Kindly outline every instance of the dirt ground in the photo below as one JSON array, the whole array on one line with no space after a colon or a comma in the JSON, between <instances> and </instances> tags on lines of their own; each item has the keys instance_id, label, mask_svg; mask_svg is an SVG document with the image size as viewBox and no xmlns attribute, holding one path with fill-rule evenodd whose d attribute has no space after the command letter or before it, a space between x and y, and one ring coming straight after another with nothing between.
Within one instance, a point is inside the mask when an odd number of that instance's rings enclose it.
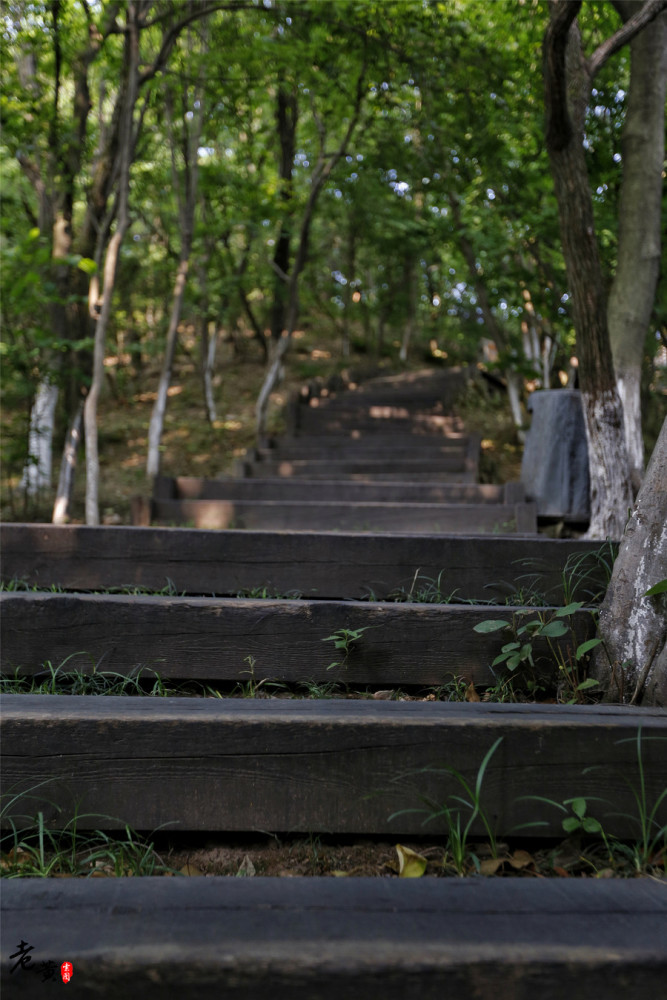
<instances>
[{"instance_id":1,"label":"dirt ground","mask_svg":"<svg viewBox=\"0 0 667 1000\"><path fill-rule=\"evenodd\" d=\"M268 835L237 839L193 838L188 846L175 840L156 841L155 847L161 862L171 870L187 876L290 877L326 876L398 878L402 868L403 877L430 877L483 876L536 878L553 877L595 877L632 876L632 870L624 865L613 864L597 846L584 844L576 837L558 843L521 840L511 844L498 843L495 858L488 843L471 840L464 862L458 866L442 839L400 842L368 838L355 838L344 841L319 836L287 837ZM659 878L661 858L656 858L655 873Z\"/></svg>"}]
</instances>

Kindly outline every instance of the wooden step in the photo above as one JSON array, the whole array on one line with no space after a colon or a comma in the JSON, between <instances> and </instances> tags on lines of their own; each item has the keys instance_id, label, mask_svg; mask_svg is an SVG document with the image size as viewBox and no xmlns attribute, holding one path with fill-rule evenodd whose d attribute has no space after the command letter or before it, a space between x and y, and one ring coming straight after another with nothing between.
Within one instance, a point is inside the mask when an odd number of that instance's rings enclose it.
<instances>
[{"instance_id":1,"label":"wooden step","mask_svg":"<svg viewBox=\"0 0 667 1000\"><path fill-rule=\"evenodd\" d=\"M503 837L527 823L544 823L531 829L531 836L562 836L562 810L529 797L546 796L557 804L576 796L590 800L589 814L600 820L608 836L635 837L640 834L634 793L642 784L650 810L665 787L664 741L667 736L667 715L661 710L622 707L313 700L4 695L1 700L4 789L31 795L8 802L1 821L7 827L27 812L64 825L77 812L77 829L106 828L154 829L165 823L176 831L254 831L388 835L445 835L448 826L442 815L425 826L424 799L441 804L462 788L446 768L455 768L473 787L484 756L501 739L485 770L480 801L491 825ZM656 813L657 823L667 823L667 801ZM483 836L484 826L478 817L471 831ZM637 736L641 726L641 769L639 773Z\"/></svg>"},{"instance_id":2,"label":"wooden step","mask_svg":"<svg viewBox=\"0 0 667 1000\"><path fill-rule=\"evenodd\" d=\"M496 683L489 666L506 640L502 633L478 634L473 627L486 619L534 621L538 614L535 609L444 604L195 598L133 595L79 595L25 592L0 594L0 653L3 673L33 675L41 671L46 658L55 666L67 660L66 669L90 673L95 669L128 674L142 665L164 677L214 682L276 681L291 684L310 682L391 687L442 686L458 675L480 686ZM595 634L595 620L589 612L582 611L571 617L574 634L561 641L566 663L572 648ZM343 664L329 670L331 664L344 658L326 638L341 629L363 631ZM555 682L557 666L545 640L533 644L537 675ZM548 619L551 611L539 609Z\"/></svg>"},{"instance_id":3,"label":"wooden step","mask_svg":"<svg viewBox=\"0 0 667 1000\"><path fill-rule=\"evenodd\" d=\"M563 603L563 584L579 580L578 599L606 584L606 574L596 555L604 548L598 541L563 540L508 537L389 535L293 532L215 531L181 528L142 528L1 524L2 580L17 580L46 589L56 584L67 590L97 590L112 587L143 587L160 592L168 583L175 593L235 595L240 591L266 587L272 593L299 592L305 596L326 599L361 599L372 593L380 600L400 587L409 589L416 574L439 581L444 593L455 591L459 600L504 600L516 590L538 589L547 605ZM567 559L578 565L568 574Z\"/></svg>"},{"instance_id":4,"label":"wooden step","mask_svg":"<svg viewBox=\"0 0 667 1000\"><path fill-rule=\"evenodd\" d=\"M349 477L409 481L418 476L436 481L443 475L455 482L458 476L462 482L466 477L476 479L477 465L473 458L469 460L464 454L439 456L432 459L415 458L411 459L378 459L365 457L345 459L282 459L278 457L272 460L241 460L237 466L238 474L244 477L258 476L262 478L283 477L294 477L318 479L333 479Z\"/></svg>"},{"instance_id":5,"label":"wooden step","mask_svg":"<svg viewBox=\"0 0 667 1000\"><path fill-rule=\"evenodd\" d=\"M425 435L405 438L398 435L388 442L384 436L378 436L381 443L375 444L372 437L358 440L341 440L318 436L287 438L275 443L272 447L251 449L246 458L258 461L267 460L330 459L340 461L361 460L390 461L418 459L437 463L441 458L462 460L468 455L470 446L467 439L452 441L441 437L435 438ZM480 448L477 439L471 452L474 456Z\"/></svg>"},{"instance_id":6,"label":"wooden step","mask_svg":"<svg viewBox=\"0 0 667 1000\"><path fill-rule=\"evenodd\" d=\"M195 477L157 477L154 483L153 496L156 500L248 500L298 501L302 500L336 502L432 503L511 504L525 502L524 485L516 481L502 485L471 483L467 484L449 483L394 483L382 482L366 483L332 480L291 480L287 478L269 479L207 479Z\"/></svg>"},{"instance_id":7,"label":"wooden step","mask_svg":"<svg viewBox=\"0 0 667 1000\"><path fill-rule=\"evenodd\" d=\"M470 1000L533 1000L537 997L588 1000L593 995L606 1000L654 1000L662 994L667 970L667 892L653 880L381 879L152 878L140 879L6 879L2 897L2 987L6 996L42 997L47 989L39 969L54 962L57 983L62 959L73 965L71 988L79 995L111 1000L257 1000L342 1000ZM14 954L22 941L31 948L29 968L15 968Z\"/></svg>"},{"instance_id":8,"label":"wooden step","mask_svg":"<svg viewBox=\"0 0 667 1000\"><path fill-rule=\"evenodd\" d=\"M204 529L243 529L309 531L382 532L432 534L537 534L536 504L532 503L505 505L373 503L347 503L339 501L278 501L220 500L168 501L156 500L151 505L150 523L172 525L181 523Z\"/></svg>"},{"instance_id":9,"label":"wooden step","mask_svg":"<svg viewBox=\"0 0 667 1000\"><path fill-rule=\"evenodd\" d=\"M297 413L296 433L317 434L349 434L360 435L376 433L383 435L398 433L403 434L408 433L416 435L447 436L453 431L460 432L461 424L456 418L440 414L411 414L406 408L372 406L366 411L330 411L322 407L300 407Z\"/></svg>"}]
</instances>

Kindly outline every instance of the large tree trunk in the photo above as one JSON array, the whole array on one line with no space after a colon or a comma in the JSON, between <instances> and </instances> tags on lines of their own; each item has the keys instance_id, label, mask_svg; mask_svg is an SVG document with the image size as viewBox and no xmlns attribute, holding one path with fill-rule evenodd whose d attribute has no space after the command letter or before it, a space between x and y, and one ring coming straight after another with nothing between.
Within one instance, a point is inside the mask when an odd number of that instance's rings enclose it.
<instances>
[{"instance_id":1,"label":"large tree trunk","mask_svg":"<svg viewBox=\"0 0 667 1000\"><path fill-rule=\"evenodd\" d=\"M616 387L609 342L606 295L594 224L593 207L583 144L584 119L591 88L591 76L584 62L580 31L575 18L581 3L558 0L551 5L551 18L544 42L545 103L547 110L547 145L559 211L561 235L572 303L579 359L580 382L588 442L591 492L591 519L588 535L592 538L621 538L632 498L630 471L625 441L622 405Z\"/></svg>"},{"instance_id":2,"label":"large tree trunk","mask_svg":"<svg viewBox=\"0 0 667 1000\"><path fill-rule=\"evenodd\" d=\"M662 176L665 151L665 102L667 86L667 13L662 13L650 26L639 33L631 42L631 70L628 102L622 137L622 182L619 211L618 262L609 298L609 333L618 389L624 409L626 441L634 487L638 490L643 473L644 456L641 420L640 386L642 362L660 268ZM636 0L616 0L614 5L625 22L644 5Z\"/></svg>"},{"instance_id":3,"label":"large tree trunk","mask_svg":"<svg viewBox=\"0 0 667 1000\"><path fill-rule=\"evenodd\" d=\"M667 706L667 592L647 597L646 592L667 577L667 420L665 420L635 505L625 531L610 583L600 612L599 631L604 644L598 653L593 671L611 700Z\"/></svg>"}]
</instances>

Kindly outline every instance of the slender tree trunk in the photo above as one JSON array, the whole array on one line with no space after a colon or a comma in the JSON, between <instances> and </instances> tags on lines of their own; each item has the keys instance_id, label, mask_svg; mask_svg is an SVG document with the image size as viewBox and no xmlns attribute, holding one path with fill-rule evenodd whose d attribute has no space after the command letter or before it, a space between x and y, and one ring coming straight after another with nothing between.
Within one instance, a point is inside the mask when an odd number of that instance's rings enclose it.
<instances>
[{"instance_id":1,"label":"slender tree trunk","mask_svg":"<svg viewBox=\"0 0 667 1000\"><path fill-rule=\"evenodd\" d=\"M97 422L97 408L104 378L104 361L107 329L111 311L111 303L120 249L125 234L129 226L129 190L130 170L133 148L133 119L138 90L139 43L138 10L136 2L129 2L127 12L127 28L125 52L125 60L127 68L120 135L119 149L118 212L116 229L109 242L105 258L103 295L100 311L95 328L92 383L84 405L84 422L86 453L86 524L99 526L99 464Z\"/></svg>"},{"instance_id":2,"label":"slender tree trunk","mask_svg":"<svg viewBox=\"0 0 667 1000\"><path fill-rule=\"evenodd\" d=\"M667 87L667 12L663 12L650 26L639 33L631 42L631 69L628 102L622 136L622 181L619 210L618 261L609 299L609 333L618 389L624 409L626 442L634 488L639 489L644 465L640 393L641 369L660 268L662 179L665 151L665 102ZM618 0L614 5L625 22L644 5L642 1Z\"/></svg>"},{"instance_id":3,"label":"slender tree trunk","mask_svg":"<svg viewBox=\"0 0 667 1000\"><path fill-rule=\"evenodd\" d=\"M288 308L285 334L277 342L270 366L259 394L256 406L256 433L258 444L264 440L266 431L266 416L270 395L278 380L281 371L283 359L289 348L299 313L299 280L308 257L310 230L317 201L324 186L334 168L346 151L359 119L363 97L363 84L366 68L364 61L357 82L355 106L343 138L337 150L332 155L325 152L326 136L324 126L315 115L320 135L320 148L317 164L313 172L309 194L302 218L296 254L288 280Z\"/></svg>"},{"instance_id":4,"label":"slender tree trunk","mask_svg":"<svg viewBox=\"0 0 667 1000\"><path fill-rule=\"evenodd\" d=\"M216 404L213 389L213 375L217 350L218 338L218 328L214 326L212 336L208 328L208 320L203 318L201 342L202 350L202 373L205 405L208 422L212 427L217 418Z\"/></svg>"},{"instance_id":5,"label":"slender tree trunk","mask_svg":"<svg viewBox=\"0 0 667 1000\"><path fill-rule=\"evenodd\" d=\"M154 477L159 474L160 458L159 450L165 415L176 345L178 337L178 331L189 266L189 247L184 249L188 256L180 261L175 282L170 319L166 339L164 360L157 391L157 397L152 410L148 436L148 450L146 472L148 477Z\"/></svg>"},{"instance_id":6,"label":"slender tree trunk","mask_svg":"<svg viewBox=\"0 0 667 1000\"><path fill-rule=\"evenodd\" d=\"M273 264L276 274L274 280L274 297L271 318L271 340L274 347L279 341L285 328L286 313L289 303L286 277L289 273L291 240L293 219L293 170L296 147L296 131L298 119L298 108L296 92L288 92L282 80L277 91L276 121L280 148L279 169L279 196L283 209L283 216L274 254Z\"/></svg>"},{"instance_id":7,"label":"slender tree trunk","mask_svg":"<svg viewBox=\"0 0 667 1000\"><path fill-rule=\"evenodd\" d=\"M417 299L417 283L414 260L411 255L406 261L405 265L404 274L405 290L407 298L407 313L404 326L401 344L399 351L399 358L401 362L407 362L410 344L413 337L416 319Z\"/></svg>"},{"instance_id":8,"label":"slender tree trunk","mask_svg":"<svg viewBox=\"0 0 667 1000\"><path fill-rule=\"evenodd\" d=\"M52 516L52 524L66 524L69 520L69 512L81 435L83 414L83 402L80 402L68 429L62 456L59 479Z\"/></svg>"},{"instance_id":9,"label":"slender tree trunk","mask_svg":"<svg viewBox=\"0 0 667 1000\"><path fill-rule=\"evenodd\" d=\"M181 252L174 287L169 325L167 332L163 365L158 387L156 400L152 411L148 435L147 476L151 479L159 474L160 462L160 445L176 346L193 242L198 178L198 151L203 124L203 102L201 93L195 97L194 103L197 110L192 129L188 129L186 113L190 110L184 105L183 111L181 147L183 156L183 181L180 185L175 157L175 140L171 102L167 91L166 109L171 141L173 183L178 196L181 233Z\"/></svg>"},{"instance_id":10,"label":"slender tree trunk","mask_svg":"<svg viewBox=\"0 0 667 1000\"><path fill-rule=\"evenodd\" d=\"M39 384L31 411L28 447L29 453L21 481L21 487L29 497L33 497L46 490L51 488L52 464L52 444L54 429L56 407L59 393L58 386L45 377Z\"/></svg>"}]
</instances>

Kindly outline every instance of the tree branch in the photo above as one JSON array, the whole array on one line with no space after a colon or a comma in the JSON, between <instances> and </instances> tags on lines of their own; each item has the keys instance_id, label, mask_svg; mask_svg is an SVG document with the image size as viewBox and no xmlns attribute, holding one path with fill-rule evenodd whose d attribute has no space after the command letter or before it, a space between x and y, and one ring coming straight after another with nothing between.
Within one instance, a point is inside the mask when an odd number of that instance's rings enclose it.
<instances>
[{"instance_id":1,"label":"tree branch","mask_svg":"<svg viewBox=\"0 0 667 1000\"><path fill-rule=\"evenodd\" d=\"M545 32L543 44L543 73L544 77L547 118L546 137L547 147L557 151L564 148L572 137L572 124L568 107L567 92L566 53L569 31L582 5L581 0L570 2L557 1L551 4L550 20Z\"/></svg>"},{"instance_id":2,"label":"tree branch","mask_svg":"<svg viewBox=\"0 0 667 1000\"><path fill-rule=\"evenodd\" d=\"M641 8L631 17L609 38L599 45L595 51L586 62L586 68L591 81L597 72L612 55L635 37L640 31L660 14L663 10L667 9L667 0L648 0Z\"/></svg>"}]
</instances>

